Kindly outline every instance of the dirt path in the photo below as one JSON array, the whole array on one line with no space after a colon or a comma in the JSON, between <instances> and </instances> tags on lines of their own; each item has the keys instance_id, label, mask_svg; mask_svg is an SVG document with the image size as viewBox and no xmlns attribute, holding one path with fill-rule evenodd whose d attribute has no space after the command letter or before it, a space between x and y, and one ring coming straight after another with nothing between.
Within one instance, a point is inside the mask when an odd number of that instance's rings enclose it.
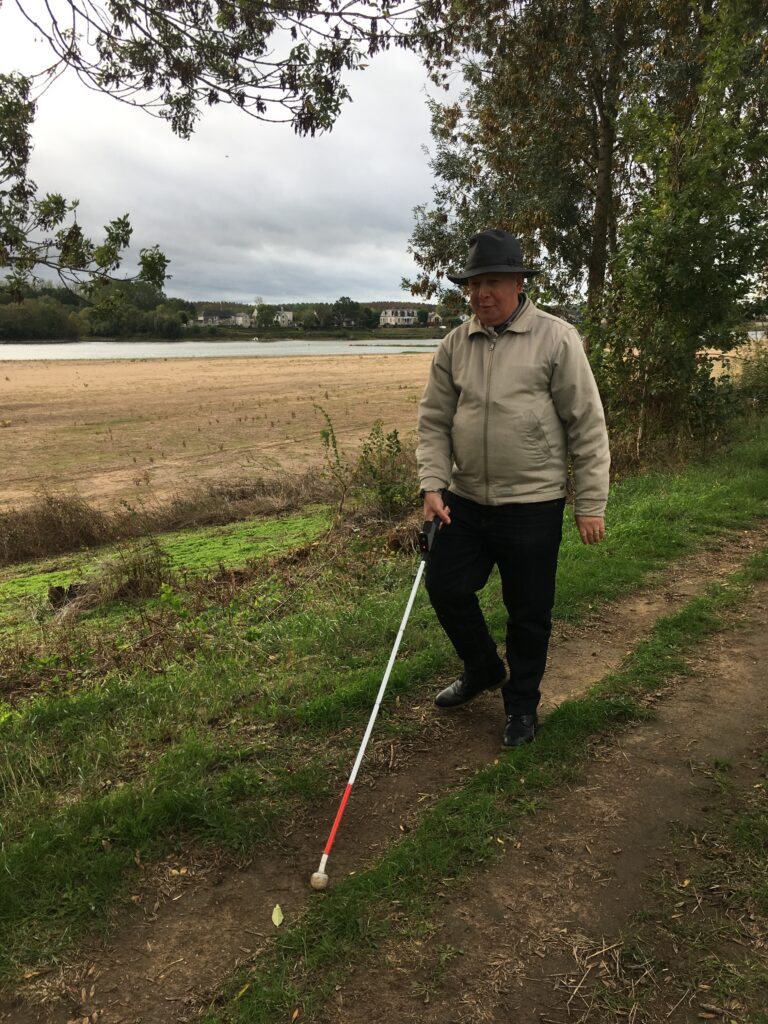
<instances>
[{"instance_id":1,"label":"dirt path","mask_svg":"<svg viewBox=\"0 0 768 1024\"><path fill-rule=\"evenodd\" d=\"M532 824L518 858L482 883L487 909L479 915L474 893L471 907L456 906L450 929L489 929L506 950L512 923L516 943L508 964L517 964L523 950L517 924L529 910L536 921L546 909L552 929L568 927L583 905L595 910L579 927L608 931L610 913L625 913L638 898L630 883L641 867L635 855L612 853L619 848L646 859L663 839L667 817L658 801L680 817L694 808L680 764L706 756L707 742L733 757L748 744L756 707L764 708L764 691L757 693L760 637L755 634L747 644L742 636L728 639L733 649L707 681L711 694L689 683L666 705L658 728L678 729L677 739L646 725L625 738L623 750L590 773L590 785L579 794L580 812L573 796L554 804L550 819ZM108 947L98 947L56 971L28 979L24 1002L0 1005L0 1019L20 1024L60 1024L90 1016L101 1024L173 1024L193 1017L224 976L268 942L272 907L280 902L289 924L310 897L307 881L323 846L335 806L318 807L277 849L271 848L241 870L218 865L190 851L149 871L131 914L118 917ZM438 680L415 706L400 712L419 721L418 740L395 744L380 740L373 743L332 858L331 878L362 867L414 821L424 806L498 755L501 718L497 697L490 695L453 714L436 714L430 701ZM655 585L609 607L578 628L559 629L553 640L543 711L578 694L617 665L660 616L670 613L768 543L768 523L714 550L698 553L668 570ZM375 995L358 979L342 992L348 1008L352 990L360 1003L393 1000L388 1016L341 1016L341 1003L328 1020L496 1020L472 1015L429 1018L410 1004L401 985ZM473 955L460 963L468 1004L488 983L488 965ZM507 878L529 869L525 914L516 889L510 894ZM557 902L551 880L562 877L565 866L571 907ZM633 787L653 787L670 785L667 796L632 799ZM646 809L653 820L623 820L627 805ZM727 729L718 726L724 700L745 714L728 716ZM459 944L475 947L480 937L468 931Z\"/></svg>"},{"instance_id":2,"label":"dirt path","mask_svg":"<svg viewBox=\"0 0 768 1024\"><path fill-rule=\"evenodd\" d=\"M342 446L355 446L377 419L406 435L415 429L416 405L426 380L430 354L290 358L286 357L13 362L0 363L0 465L4 466L0 506L26 501L41 489L76 488L83 496L104 505L140 497L165 498L188 489L190 482L235 481L285 470L303 470L322 461L321 428L326 424L318 405L328 412Z\"/></svg>"},{"instance_id":3,"label":"dirt path","mask_svg":"<svg viewBox=\"0 0 768 1024\"><path fill-rule=\"evenodd\" d=\"M335 1003L321 1019L323 1024L373 1024L393 1021L424 1024L542 1024L586 1019L592 992L605 951L621 946L621 933L633 914L646 908L648 879L665 867L684 885L684 877L669 848L673 828L705 828L709 809L721 792L709 768L714 758L730 761L736 783L748 791L760 779L758 754L764 750L768 708L766 687L768 584L762 584L747 609L748 625L712 639L699 654L696 676L683 680L658 706L658 718L629 731L605 749L601 761L590 765L587 781L555 799L521 830L519 840L506 846L504 856L471 882L471 898L441 900L435 935L428 943L401 944L387 951L388 970L372 976L358 970L341 986ZM677 995L665 1001L661 977L658 1020L675 1023L714 1018L705 988L676 1006ZM448 970L440 970L440 951L456 951ZM594 1015L591 1021L624 1019Z\"/></svg>"}]
</instances>

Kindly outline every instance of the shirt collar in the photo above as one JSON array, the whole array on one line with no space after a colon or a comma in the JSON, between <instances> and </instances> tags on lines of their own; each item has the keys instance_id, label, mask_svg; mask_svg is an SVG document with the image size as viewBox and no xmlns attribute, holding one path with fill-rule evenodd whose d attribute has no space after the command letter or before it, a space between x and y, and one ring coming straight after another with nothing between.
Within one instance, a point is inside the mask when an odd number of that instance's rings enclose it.
<instances>
[{"instance_id":1,"label":"shirt collar","mask_svg":"<svg viewBox=\"0 0 768 1024\"><path fill-rule=\"evenodd\" d=\"M520 299L518 305L508 318L503 323L492 328L498 336L503 334L510 325L521 313L527 301L527 297L524 293L520 293Z\"/></svg>"}]
</instances>

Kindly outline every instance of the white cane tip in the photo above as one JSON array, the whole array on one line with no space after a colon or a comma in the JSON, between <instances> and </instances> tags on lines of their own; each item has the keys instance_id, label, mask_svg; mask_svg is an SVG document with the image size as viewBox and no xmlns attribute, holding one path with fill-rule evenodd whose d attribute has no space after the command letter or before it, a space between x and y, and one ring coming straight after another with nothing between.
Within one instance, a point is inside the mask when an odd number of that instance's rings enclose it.
<instances>
[{"instance_id":1,"label":"white cane tip","mask_svg":"<svg viewBox=\"0 0 768 1024\"><path fill-rule=\"evenodd\" d=\"M318 871L312 874L310 883L312 888L316 890L322 890L326 888L328 884L328 875L324 872Z\"/></svg>"}]
</instances>

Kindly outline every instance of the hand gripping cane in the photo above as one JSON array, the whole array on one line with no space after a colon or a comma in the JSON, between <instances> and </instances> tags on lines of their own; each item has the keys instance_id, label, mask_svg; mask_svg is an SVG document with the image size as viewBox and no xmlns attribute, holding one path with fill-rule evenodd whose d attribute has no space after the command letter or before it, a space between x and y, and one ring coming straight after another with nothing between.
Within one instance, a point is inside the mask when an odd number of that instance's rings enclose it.
<instances>
[{"instance_id":1,"label":"hand gripping cane","mask_svg":"<svg viewBox=\"0 0 768 1024\"><path fill-rule=\"evenodd\" d=\"M311 877L311 887L318 890L326 889L328 882L328 876L325 869L341 821L364 755L384 694L425 567L427 558L438 529L438 521L425 522L419 536L419 545L422 557L400 626L378 693L366 730L344 792L317 870Z\"/></svg>"}]
</instances>

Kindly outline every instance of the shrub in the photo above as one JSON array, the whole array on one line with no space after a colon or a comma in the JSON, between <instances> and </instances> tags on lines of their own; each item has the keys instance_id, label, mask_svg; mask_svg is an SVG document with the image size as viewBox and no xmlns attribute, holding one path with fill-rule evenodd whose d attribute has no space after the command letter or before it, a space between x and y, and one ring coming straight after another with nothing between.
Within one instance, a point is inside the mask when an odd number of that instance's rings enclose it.
<instances>
[{"instance_id":1,"label":"shrub","mask_svg":"<svg viewBox=\"0 0 768 1024\"><path fill-rule=\"evenodd\" d=\"M102 563L99 574L94 583L94 589L98 592L99 603L142 599L157 596L163 587L173 585L175 581L168 555L155 538L149 537L142 540L121 545L115 555Z\"/></svg>"},{"instance_id":2,"label":"shrub","mask_svg":"<svg viewBox=\"0 0 768 1024\"><path fill-rule=\"evenodd\" d=\"M374 511L390 516L400 515L414 506L419 487L413 445L404 445L396 429L385 434L382 422L378 420L374 425L363 444L353 472L353 484L363 502L372 507Z\"/></svg>"},{"instance_id":3,"label":"shrub","mask_svg":"<svg viewBox=\"0 0 768 1024\"><path fill-rule=\"evenodd\" d=\"M750 353L743 361L741 373L738 384L739 391L753 409L757 411L768 411L768 342L764 341L760 344L755 346Z\"/></svg>"},{"instance_id":4,"label":"shrub","mask_svg":"<svg viewBox=\"0 0 768 1024\"><path fill-rule=\"evenodd\" d=\"M150 537L118 546L116 551L99 564L94 575L85 582L73 584L66 588L50 588L49 601L56 608L60 609L60 619L69 619L80 613L118 601L126 602L152 598L164 593L172 593L177 581L171 568L169 556L156 540Z\"/></svg>"}]
</instances>

